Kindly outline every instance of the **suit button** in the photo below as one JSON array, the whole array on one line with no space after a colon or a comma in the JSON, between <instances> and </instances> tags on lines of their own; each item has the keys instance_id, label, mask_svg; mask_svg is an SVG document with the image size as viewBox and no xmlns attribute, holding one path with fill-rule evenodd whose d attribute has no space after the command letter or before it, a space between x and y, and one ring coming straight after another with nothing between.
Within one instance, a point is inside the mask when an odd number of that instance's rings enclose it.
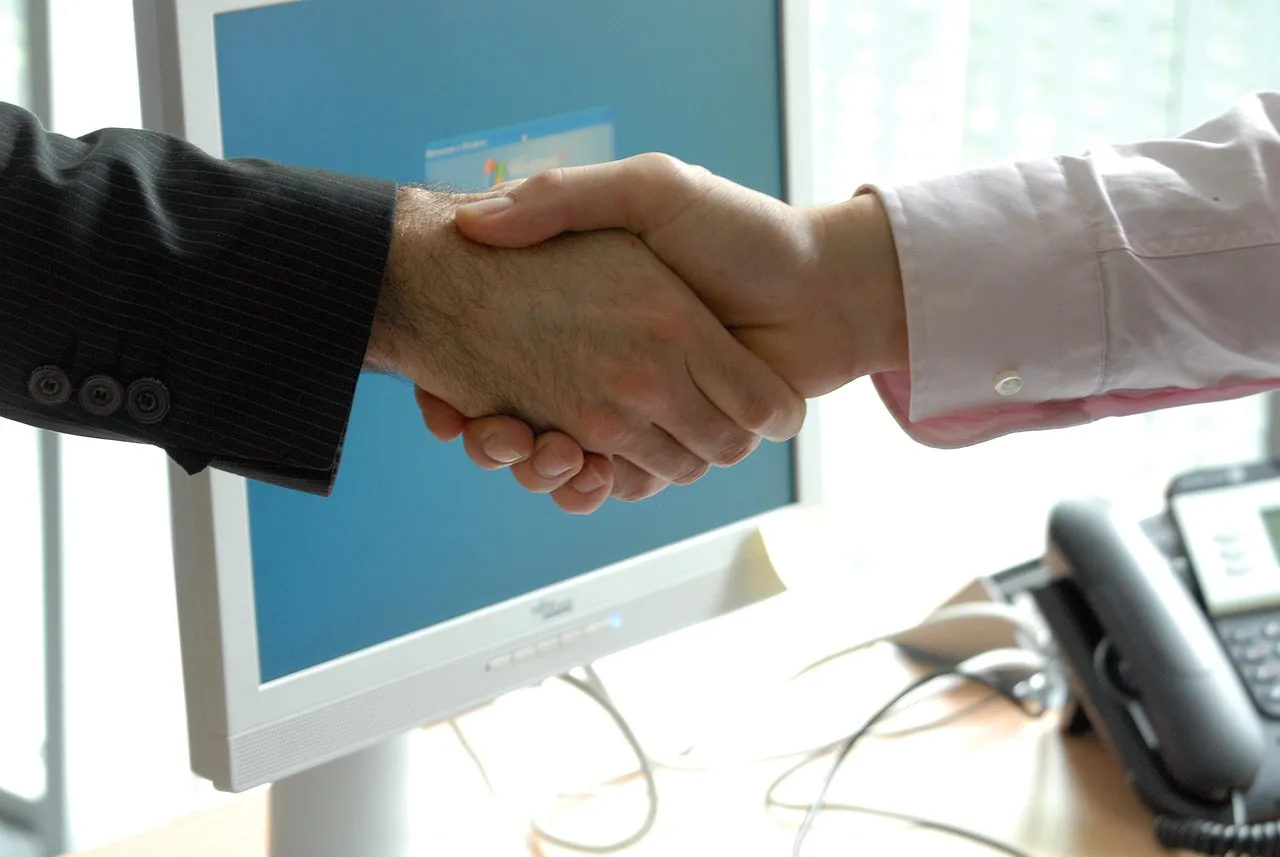
<instances>
[{"instance_id":1,"label":"suit button","mask_svg":"<svg viewBox=\"0 0 1280 857\"><path fill-rule=\"evenodd\" d=\"M79 399L82 406L89 414L99 417L110 417L118 411L124 400L124 392L119 382L107 375L95 375L86 379L79 392Z\"/></svg>"},{"instance_id":2,"label":"suit button","mask_svg":"<svg viewBox=\"0 0 1280 857\"><path fill-rule=\"evenodd\" d=\"M142 424L153 424L163 419L167 413L170 403L170 394L165 385L158 380L150 378L135 379L129 386L126 395L126 409L133 419Z\"/></svg>"},{"instance_id":3,"label":"suit button","mask_svg":"<svg viewBox=\"0 0 1280 857\"><path fill-rule=\"evenodd\" d=\"M39 367L32 372L28 382L28 392L37 403L47 406L58 406L68 401L71 395L71 383L66 373L57 366L48 365Z\"/></svg>"}]
</instances>

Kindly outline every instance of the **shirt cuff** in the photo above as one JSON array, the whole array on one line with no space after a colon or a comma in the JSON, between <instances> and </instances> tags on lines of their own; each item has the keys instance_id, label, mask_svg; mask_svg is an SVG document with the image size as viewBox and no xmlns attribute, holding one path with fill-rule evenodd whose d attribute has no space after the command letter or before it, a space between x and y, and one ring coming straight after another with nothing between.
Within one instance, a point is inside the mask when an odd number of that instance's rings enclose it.
<instances>
[{"instance_id":1,"label":"shirt cuff","mask_svg":"<svg viewBox=\"0 0 1280 857\"><path fill-rule=\"evenodd\" d=\"M858 191L877 193L890 220L902 274L910 350L909 373L887 373L873 378L879 392L907 431L924 441L952 445L971 441L975 427L996 416L1022 430L1044 424L1045 411L1036 405L1053 402L1057 419L1083 420L1082 400L1099 391L1105 366L1105 320L1101 274L1084 221L1075 204L1057 159L983 168L888 188L869 184Z\"/></svg>"}]
</instances>

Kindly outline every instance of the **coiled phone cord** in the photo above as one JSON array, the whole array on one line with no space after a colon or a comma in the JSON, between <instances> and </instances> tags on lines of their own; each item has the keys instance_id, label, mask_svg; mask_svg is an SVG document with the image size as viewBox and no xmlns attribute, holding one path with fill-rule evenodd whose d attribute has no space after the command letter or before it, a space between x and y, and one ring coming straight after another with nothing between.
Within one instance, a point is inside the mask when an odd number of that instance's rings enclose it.
<instances>
[{"instance_id":1,"label":"coiled phone cord","mask_svg":"<svg viewBox=\"0 0 1280 857\"><path fill-rule=\"evenodd\" d=\"M1157 816L1155 823L1156 837L1163 847L1185 849L1213 857L1280 857L1280 822L1273 821L1248 824L1225 824L1199 819L1164 816Z\"/></svg>"}]
</instances>

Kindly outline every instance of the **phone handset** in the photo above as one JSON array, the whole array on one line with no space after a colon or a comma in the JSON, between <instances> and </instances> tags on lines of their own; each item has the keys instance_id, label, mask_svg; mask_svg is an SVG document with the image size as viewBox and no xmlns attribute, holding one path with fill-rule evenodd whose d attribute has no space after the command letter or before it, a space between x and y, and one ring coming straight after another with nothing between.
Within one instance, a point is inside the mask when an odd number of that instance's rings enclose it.
<instances>
[{"instance_id":1,"label":"phone handset","mask_svg":"<svg viewBox=\"0 0 1280 857\"><path fill-rule=\"evenodd\" d=\"M1257 774L1267 742L1259 715L1202 611L1137 524L1121 519L1104 500L1061 502L1050 515L1047 560L1056 578L1073 581L1127 667L1125 678L1139 702L1156 740L1156 751L1170 779L1185 792L1209 801L1226 800L1232 792L1246 790Z\"/></svg>"}]
</instances>

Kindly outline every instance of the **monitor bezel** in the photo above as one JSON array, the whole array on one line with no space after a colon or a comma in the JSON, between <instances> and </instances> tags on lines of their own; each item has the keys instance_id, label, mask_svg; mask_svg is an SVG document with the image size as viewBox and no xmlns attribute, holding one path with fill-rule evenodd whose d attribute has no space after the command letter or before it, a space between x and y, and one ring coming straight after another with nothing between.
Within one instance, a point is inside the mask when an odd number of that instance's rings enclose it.
<instances>
[{"instance_id":1,"label":"monitor bezel","mask_svg":"<svg viewBox=\"0 0 1280 857\"><path fill-rule=\"evenodd\" d=\"M240 791L300 771L416 725L434 720L647 639L758 601L779 591L758 543L761 525L816 506L821 497L816 407L795 443L796 503L269 682L260 682L251 564L246 479L213 468L191 477L174 464L169 467L179 620L193 769L225 791ZM222 155L213 19L219 13L308 0L134 0L144 127L182 137L214 156ZM813 202L802 152L808 151L807 78L807 0L780 0L779 6L785 199L802 204ZM499 670L476 670L507 650L523 649L560 631L594 625L623 608L646 603L657 605L624 631L587 637L584 643L551 651ZM540 616L536 604L548 598L572 600L573 610L550 621ZM668 606L675 600L685 605L684 615Z\"/></svg>"}]
</instances>

